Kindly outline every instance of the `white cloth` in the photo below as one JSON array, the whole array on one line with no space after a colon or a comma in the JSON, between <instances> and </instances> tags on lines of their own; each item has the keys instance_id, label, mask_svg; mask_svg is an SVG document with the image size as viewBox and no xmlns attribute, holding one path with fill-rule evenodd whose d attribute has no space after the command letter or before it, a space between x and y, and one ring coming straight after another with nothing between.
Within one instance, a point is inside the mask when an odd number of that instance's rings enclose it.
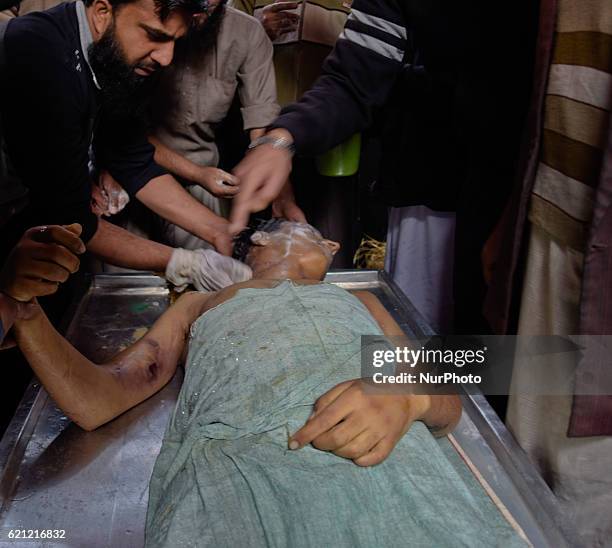
<instances>
[{"instance_id":1,"label":"white cloth","mask_svg":"<svg viewBox=\"0 0 612 548\"><path fill-rule=\"evenodd\" d=\"M601 547L612 545L612 460L612 437L595 437L567 438L567 432L572 406L572 396L539 396L511 393L506 421L509 428L556 495L568 519L580 533L584 546ZM577 333L583 262L583 254L558 242L539 226L532 224L526 273L522 297L518 335L572 335ZM513 378L513 385L534 380L528 368L515 363ZM554 360L557 377L566 377L572 370L573 362L566 363L567 373L560 372L563 365L556 353L549 358Z\"/></svg>"},{"instance_id":2,"label":"white cloth","mask_svg":"<svg viewBox=\"0 0 612 548\"><path fill-rule=\"evenodd\" d=\"M436 212L422 205L398 208L390 208L385 263L385 269L433 329L442 334L447 333L452 325L453 297L453 281L455 214L450 212Z\"/></svg>"}]
</instances>

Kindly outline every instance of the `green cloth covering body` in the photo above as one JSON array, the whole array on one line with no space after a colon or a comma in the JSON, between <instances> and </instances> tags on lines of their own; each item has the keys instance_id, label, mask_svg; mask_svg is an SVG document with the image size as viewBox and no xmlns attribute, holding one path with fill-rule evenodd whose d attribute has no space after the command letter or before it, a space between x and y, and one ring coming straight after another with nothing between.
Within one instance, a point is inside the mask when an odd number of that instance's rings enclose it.
<instances>
[{"instance_id":1,"label":"green cloth covering body","mask_svg":"<svg viewBox=\"0 0 612 548\"><path fill-rule=\"evenodd\" d=\"M287 449L288 437L305 423L317 398L342 381L360 377L360 336L381 334L380 328L360 301L341 288L328 284L302 286L286 281L271 289L242 289L233 298L202 315L193 325L184 383L151 478L146 540L147 547L290 547L501 546L505 548L524 545L485 494L470 489L445 456L437 442L422 423L415 423L387 460L375 467L363 468L347 460L309 446L295 452Z\"/></svg>"}]
</instances>

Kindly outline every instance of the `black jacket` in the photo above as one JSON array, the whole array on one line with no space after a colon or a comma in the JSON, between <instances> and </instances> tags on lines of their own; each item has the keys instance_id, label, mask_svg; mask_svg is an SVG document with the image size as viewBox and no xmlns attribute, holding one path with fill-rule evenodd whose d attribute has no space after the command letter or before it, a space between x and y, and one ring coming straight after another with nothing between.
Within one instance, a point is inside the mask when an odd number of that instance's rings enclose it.
<instances>
[{"instance_id":1,"label":"black jacket","mask_svg":"<svg viewBox=\"0 0 612 548\"><path fill-rule=\"evenodd\" d=\"M489 185L504 199L510 182L530 89L532 49L537 21L537 2L522 0L507 4L477 0L458 2L451 0L355 0L344 32L324 66L323 74L312 89L298 102L285 108L274 126L287 128L294 137L298 153L309 155L322 153L357 132L374 125L383 142L383 156L377 188L390 206L424 204L436 209L455 210L468 187L486 171Z\"/></svg>"},{"instance_id":2,"label":"black jacket","mask_svg":"<svg viewBox=\"0 0 612 548\"><path fill-rule=\"evenodd\" d=\"M91 142L107 152L105 166L132 196L152 179L167 172L154 162L154 148L149 144L143 131L137 132L127 123L114 126L103 133L94 130L98 116L98 92L81 47L75 3L64 3L44 12L36 12L10 20L4 40L6 59L1 90L0 111L4 128L4 137L9 156L17 174L29 193L30 204L20 220L15 220L17 230L23 231L28 225L80 223L83 227L82 240L87 242L97 230L97 217L90 211L91 181L89 167ZM96 124L98 128L107 127L103 119Z\"/></svg>"},{"instance_id":3,"label":"black jacket","mask_svg":"<svg viewBox=\"0 0 612 548\"><path fill-rule=\"evenodd\" d=\"M531 0L507 2L439 0L354 0L345 30L324 65L323 74L301 100L285 108L273 126L286 128L293 135L298 154L315 155L325 151L372 124L377 111L384 107L387 113L382 125L383 155L379 188L388 204L396 206L424 204L434 209L453 210L457 215L455 238L455 330L476 333L485 331L480 307L485 291L480 256L483 245L499 217L511 189L530 93L533 52L537 23L538 2ZM405 72L405 64L414 64L409 38L420 55L417 65L422 66L422 73Z\"/></svg>"}]
</instances>

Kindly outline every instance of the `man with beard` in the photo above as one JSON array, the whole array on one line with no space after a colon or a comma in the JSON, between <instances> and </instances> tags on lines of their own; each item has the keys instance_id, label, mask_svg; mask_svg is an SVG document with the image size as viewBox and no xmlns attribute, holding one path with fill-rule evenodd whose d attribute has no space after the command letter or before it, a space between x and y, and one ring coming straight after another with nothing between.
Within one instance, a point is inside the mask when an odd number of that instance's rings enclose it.
<instances>
[{"instance_id":1,"label":"man with beard","mask_svg":"<svg viewBox=\"0 0 612 548\"><path fill-rule=\"evenodd\" d=\"M191 283L200 289L218 288L249 277L249 270L212 250L186 251L139 238L95 216L90 210L91 180L89 170L91 149L95 151L96 158L130 194L156 213L213 244L228 254L231 247L225 223L196 201L153 160L154 149L146 140L137 120L143 112L154 75L172 61L176 41L186 34L194 13L205 21L208 8L207 0L88 0L87 3L62 4L45 12L34 13L10 22L3 37L6 65L3 69L2 114L7 150L16 171L30 193L30 204L25 212L11 223L9 238L3 236L2 246L9 249L26 227L39 224L68 224L77 222L83 226L82 239L93 254L109 263L130 268L165 271L169 281L180 286Z\"/></svg>"},{"instance_id":2,"label":"man with beard","mask_svg":"<svg viewBox=\"0 0 612 548\"><path fill-rule=\"evenodd\" d=\"M157 89L153 112L157 118L151 141L156 147L155 160L184 183L189 193L215 213L225 218L229 216L231 198L238 193L240 180L219 168L220 157L217 127L227 116L235 96L239 99L242 128L232 127L231 141L235 142L241 129L248 133L251 140L261 136L278 114L272 45L260 23L253 17L231 7L226 7L223 1L216 5L201 31L191 33L189 39L178 49L171 67L161 75L161 84ZM193 249L208 247L207 243L173 223L161 222L164 241L170 245ZM306 219L294 202L289 183L280 198L272 204L274 215L302 222Z\"/></svg>"}]
</instances>

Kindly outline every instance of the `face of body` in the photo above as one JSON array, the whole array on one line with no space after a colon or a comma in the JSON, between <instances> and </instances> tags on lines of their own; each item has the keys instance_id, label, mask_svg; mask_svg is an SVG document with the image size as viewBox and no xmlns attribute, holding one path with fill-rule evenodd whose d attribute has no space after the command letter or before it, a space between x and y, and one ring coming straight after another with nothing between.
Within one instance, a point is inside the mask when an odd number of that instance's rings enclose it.
<instances>
[{"instance_id":1,"label":"face of body","mask_svg":"<svg viewBox=\"0 0 612 548\"><path fill-rule=\"evenodd\" d=\"M253 278L322 280L325 276L335 254L340 247L338 243L323 238L319 232L310 225L301 223L285 222L274 232L257 231L251 237L252 247L247 255L246 262L253 270Z\"/></svg>"}]
</instances>

